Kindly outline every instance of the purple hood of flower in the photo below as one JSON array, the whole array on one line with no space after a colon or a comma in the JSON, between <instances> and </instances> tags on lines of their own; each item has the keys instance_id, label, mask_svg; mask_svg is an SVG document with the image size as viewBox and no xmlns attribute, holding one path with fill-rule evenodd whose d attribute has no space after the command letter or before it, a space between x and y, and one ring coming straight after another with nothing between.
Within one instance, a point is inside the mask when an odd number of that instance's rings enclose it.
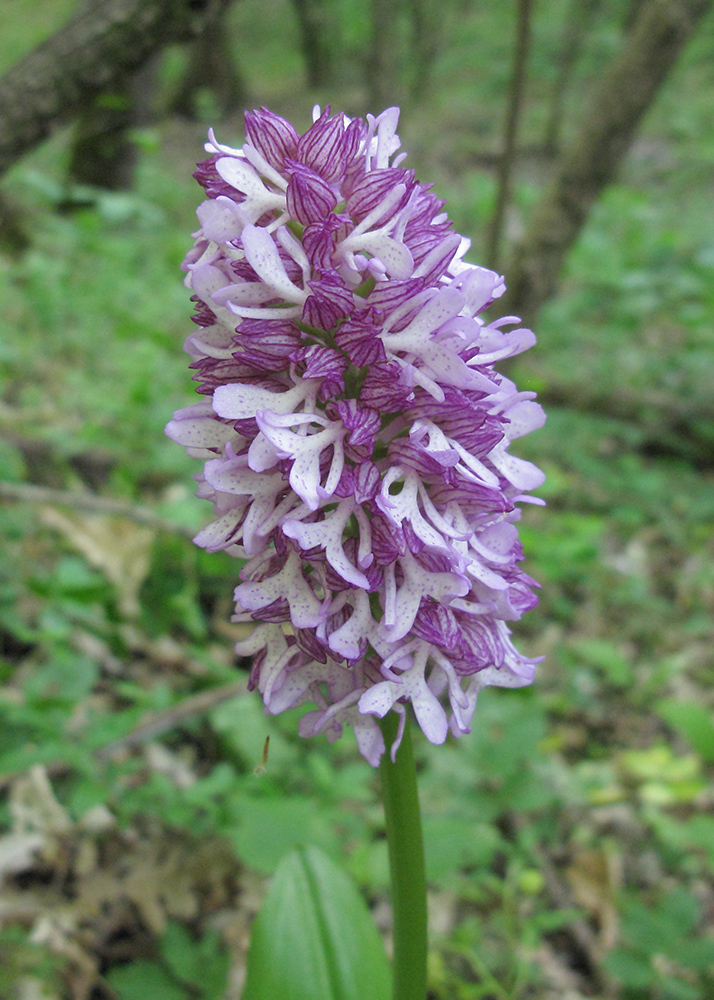
<instances>
[{"instance_id":1,"label":"purple hood of flower","mask_svg":"<svg viewBox=\"0 0 714 1000\"><path fill-rule=\"evenodd\" d=\"M385 748L377 718L411 704L425 735L434 743L469 732L478 693L485 686L519 687L532 682L536 663L515 651L507 624L535 604L534 581L519 568L518 506L545 478L533 464L508 453L509 442L542 425L544 416L532 393L520 392L493 365L526 349L536 340L513 316L488 323L481 314L506 288L499 274L462 262L469 243L453 231L440 201L400 164L397 108L351 121L327 108L301 137L286 120L265 109L246 114L246 142L240 150L220 145L210 131L206 159L195 175L208 197L198 208L200 230L183 266L196 308L196 330L185 342L205 400L175 413L166 433L205 463L198 495L213 502L216 518L194 539L198 545L245 559L235 593L237 620L258 623L236 652L254 657L251 679L272 714L305 702L314 706L300 721L303 736L325 731L332 740L351 724L364 757L375 766Z\"/></svg>"}]
</instances>

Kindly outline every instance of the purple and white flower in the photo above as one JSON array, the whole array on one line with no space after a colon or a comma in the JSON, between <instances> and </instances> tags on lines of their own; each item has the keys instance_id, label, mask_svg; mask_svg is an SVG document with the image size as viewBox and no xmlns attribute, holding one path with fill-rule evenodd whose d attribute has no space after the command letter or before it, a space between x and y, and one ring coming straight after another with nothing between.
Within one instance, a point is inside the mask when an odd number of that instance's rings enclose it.
<instances>
[{"instance_id":1,"label":"purple and white flower","mask_svg":"<svg viewBox=\"0 0 714 1000\"><path fill-rule=\"evenodd\" d=\"M506 289L501 275L462 261L470 243L454 232L439 200L400 163L397 108L352 121L326 108L302 136L287 121L265 109L246 114L246 142L239 150L218 143L212 132L195 176L208 196L198 210L200 228L183 268L196 305L197 328L185 345L206 401L176 412L166 433L205 463L198 495L212 501L216 518L195 537L196 544L244 559L236 594L236 620L258 623L236 652L254 657L250 681L272 714L305 702L314 706L301 720L300 732L337 738L349 724L366 759L375 766L386 748L376 718L411 705L424 734L434 743L469 732L478 694L486 686L519 687L532 682L536 662L516 652L507 625L536 603L533 580L520 569L519 506L545 479L537 467L508 453L509 442L542 425L545 416L533 397L494 370L494 363L529 348L536 339L514 316L488 322L482 314Z\"/></svg>"}]
</instances>

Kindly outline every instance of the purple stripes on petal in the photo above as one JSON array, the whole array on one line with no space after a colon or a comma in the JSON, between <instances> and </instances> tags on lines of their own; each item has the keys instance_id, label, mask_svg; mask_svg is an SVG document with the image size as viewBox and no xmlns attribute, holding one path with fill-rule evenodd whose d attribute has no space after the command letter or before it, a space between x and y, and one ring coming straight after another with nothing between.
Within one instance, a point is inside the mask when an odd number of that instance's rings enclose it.
<instances>
[{"instance_id":1,"label":"purple stripes on petal","mask_svg":"<svg viewBox=\"0 0 714 1000\"><path fill-rule=\"evenodd\" d=\"M298 140L296 158L330 182L337 180L345 168L348 150L352 148L354 140L352 135L348 138L345 133L345 117L340 114L330 117L330 107L328 106L316 122Z\"/></svg>"},{"instance_id":2,"label":"purple stripes on petal","mask_svg":"<svg viewBox=\"0 0 714 1000\"><path fill-rule=\"evenodd\" d=\"M258 111L244 113L246 132L247 137L251 143L263 156L268 163L278 170L282 170L286 158L295 156L298 140L298 135L292 124L278 115L263 107Z\"/></svg>"},{"instance_id":3,"label":"purple stripes on petal","mask_svg":"<svg viewBox=\"0 0 714 1000\"><path fill-rule=\"evenodd\" d=\"M316 345L312 345L301 349L292 355L292 360L299 364L304 363L303 377L307 379L323 379L323 384L320 391L321 398L327 399L345 390L344 375L348 362L342 353L333 349Z\"/></svg>"},{"instance_id":4,"label":"purple stripes on petal","mask_svg":"<svg viewBox=\"0 0 714 1000\"><path fill-rule=\"evenodd\" d=\"M204 161L198 163L193 176L204 189L208 197L214 199L222 195L226 196L235 201L244 201L244 196L239 196L235 189L220 177L215 165L216 161L224 154L217 154Z\"/></svg>"},{"instance_id":5,"label":"purple stripes on petal","mask_svg":"<svg viewBox=\"0 0 714 1000\"><path fill-rule=\"evenodd\" d=\"M410 552L415 555L422 553L425 547L425 543L416 535L410 521L405 520L402 525L405 541ZM430 572L447 572L451 567L448 561L442 556L434 556L434 558L440 560L438 567L434 566L427 566ZM421 559L422 563L426 566L425 559Z\"/></svg>"},{"instance_id":6,"label":"purple stripes on petal","mask_svg":"<svg viewBox=\"0 0 714 1000\"><path fill-rule=\"evenodd\" d=\"M305 652L315 660L323 664L327 662L328 652L318 639L314 630L310 629L294 629L296 644Z\"/></svg>"},{"instance_id":7,"label":"purple stripes on petal","mask_svg":"<svg viewBox=\"0 0 714 1000\"><path fill-rule=\"evenodd\" d=\"M386 519L380 513L374 513L371 519L372 539L372 551L375 557L375 561L378 565L385 566L394 562L400 555L404 555L407 550L407 546L402 529Z\"/></svg>"},{"instance_id":8,"label":"purple stripes on petal","mask_svg":"<svg viewBox=\"0 0 714 1000\"><path fill-rule=\"evenodd\" d=\"M337 401L336 407L339 417L350 432L347 442L352 445L368 445L372 448L377 434L381 426L381 416L376 410L357 406L357 401L353 399Z\"/></svg>"},{"instance_id":9,"label":"purple stripes on petal","mask_svg":"<svg viewBox=\"0 0 714 1000\"><path fill-rule=\"evenodd\" d=\"M331 213L323 219L308 226L303 233L302 244L304 249L313 268L324 271L332 269L333 265L332 258L337 240L344 238L352 227L352 223L348 216Z\"/></svg>"},{"instance_id":10,"label":"purple stripes on petal","mask_svg":"<svg viewBox=\"0 0 714 1000\"><path fill-rule=\"evenodd\" d=\"M325 219L330 214L337 204L337 199L331 187L320 175L306 167L296 164L292 171L286 194L287 208L291 216L302 224L307 226Z\"/></svg>"},{"instance_id":11,"label":"purple stripes on petal","mask_svg":"<svg viewBox=\"0 0 714 1000\"><path fill-rule=\"evenodd\" d=\"M404 195L391 209L391 216L395 215L402 209L409 199L409 195L415 183L413 171L396 168L386 168L368 172L355 187L346 202L346 212L357 222L362 221L370 212L374 211L396 184L403 183L406 187ZM385 219L380 218L378 221L384 224Z\"/></svg>"},{"instance_id":12,"label":"purple stripes on petal","mask_svg":"<svg viewBox=\"0 0 714 1000\"><path fill-rule=\"evenodd\" d=\"M348 464L344 465L341 475L335 490L335 495L343 499L353 496L355 488L354 477L354 468Z\"/></svg>"},{"instance_id":13,"label":"purple stripes on petal","mask_svg":"<svg viewBox=\"0 0 714 1000\"><path fill-rule=\"evenodd\" d=\"M437 198L431 190L432 185L420 185L411 205L410 217L406 230L408 239L417 228L435 225L434 219L440 215L445 205L445 201ZM452 225L447 218L438 224L440 228L447 230Z\"/></svg>"},{"instance_id":14,"label":"purple stripes on petal","mask_svg":"<svg viewBox=\"0 0 714 1000\"><path fill-rule=\"evenodd\" d=\"M391 464L405 466L413 469L421 475L430 476L444 476L449 483L453 478L448 474L452 463L447 464L418 445L413 443L408 438L399 438L389 444L389 456Z\"/></svg>"},{"instance_id":15,"label":"purple stripes on petal","mask_svg":"<svg viewBox=\"0 0 714 1000\"><path fill-rule=\"evenodd\" d=\"M259 621L277 623L290 621L290 607L286 597L280 597L271 604L251 614L251 618Z\"/></svg>"},{"instance_id":16,"label":"purple stripes on petal","mask_svg":"<svg viewBox=\"0 0 714 1000\"><path fill-rule=\"evenodd\" d=\"M308 286L311 291L304 304L302 318L304 322L319 329L330 330L341 320L350 315L354 308L354 295L347 287L344 281L336 271L320 272L319 278L308 281Z\"/></svg>"},{"instance_id":17,"label":"purple stripes on petal","mask_svg":"<svg viewBox=\"0 0 714 1000\"><path fill-rule=\"evenodd\" d=\"M378 284L368 297L369 306L385 315L389 315L395 310L405 305L425 288L425 281L421 278L410 278L399 280L394 280Z\"/></svg>"},{"instance_id":18,"label":"purple stripes on petal","mask_svg":"<svg viewBox=\"0 0 714 1000\"><path fill-rule=\"evenodd\" d=\"M194 295L190 300L195 303L195 312L191 319L198 326L204 328L213 325L217 319L216 315L207 304Z\"/></svg>"},{"instance_id":19,"label":"purple stripes on petal","mask_svg":"<svg viewBox=\"0 0 714 1000\"><path fill-rule=\"evenodd\" d=\"M416 389L414 405L410 406L405 416L409 423L422 417L434 421L445 434L456 441L471 454L480 459L484 458L503 437L503 423L501 419L490 415L485 407L475 397L483 394L467 393L461 390L449 387L445 391L445 401L438 401L421 389Z\"/></svg>"},{"instance_id":20,"label":"purple stripes on petal","mask_svg":"<svg viewBox=\"0 0 714 1000\"><path fill-rule=\"evenodd\" d=\"M363 504L374 499L379 491L381 484L381 477L377 468L371 461L364 461L357 468L355 476L355 487L354 496L357 503Z\"/></svg>"},{"instance_id":21,"label":"purple stripes on petal","mask_svg":"<svg viewBox=\"0 0 714 1000\"><path fill-rule=\"evenodd\" d=\"M347 355L354 366L358 368L386 361L386 355L383 344L380 338L381 327L374 322L371 309L357 313L353 313L351 317L341 324L335 334L335 340L337 344Z\"/></svg>"},{"instance_id":22,"label":"purple stripes on petal","mask_svg":"<svg viewBox=\"0 0 714 1000\"><path fill-rule=\"evenodd\" d=\"M301 341L301 331L290 321L268 320L255 320L245 319L239 327L233 341L241 348L233 356L244 364L260 371L277 371L284 370L288 363L289 356L298 349Z\"/></svg>"},{"instance_id":23,"label":"purple stripes on petal","mask_svg":"<svg viewBox=\"0 0 714 1000\"><path fill-rule=\"evenodd\" d=\"M430 497L435 504L442 509L449 503L457 503L467 517L476 517L513 510L513 504L503 493L500 488L491 487L461 479L458 483L436 482L430 490Z\"/></svg>"},{"instance_id":24,"label":"purple stripes on petal","mask_svg":"<svg viewBox=\"0 0 714 1000\"><path fill-rule=\"evenodd\" d=\"M360 393L360 401L364 406L388 413L398 412L404 408L407 402L413 395L412 387L406 384L401 366L396 362L387 362L372 365L369 369Z\"/></svg>"},{"instance_id":25,"label":"purple stripes on petal","mask_svg":"<svg viewBox=\"0 0 714 1000\"><path fill-rule=\"evenodd\" d=\"M199 359L188 367L196 371L195 380L200 383L196 390L200 394L207 395L212 394L218 386L225 385L241 381L246 377L252 374L251 368L247 365L243 365L232 358L220 359L210 357Z\"/></svg>"},{"instance_id":26,"label":"purple stripes on petal","mask_svg":"<svg viewBox=\"0 0 714 1000\"><path fill-rule=\"evenodd\" d=\"M460 628L460 636L457 653L451 659L458 674L468 675L491 666L498 668L503 666L505 651L494 623L486 616L469 616L457 611L456 619Z\"/></svg>"},{"instance_id":27,"label":"purple stripes on petal","mask_svg":"<svg viewBox=\"0 0 714 1000\"><path fill-rule=\"evenodd\" d=\"M426 641L450 651L456 649L460 639L461 632L453 612L449 608L430 600L426 600L421 603L412 628L413 633Z\"/></svg>"},{"instance_id":28,"label":"purple stripes on petal","mask_svg":"<svg viewBox=\"0 0 714 1000\"><path fill-rule=\"evenodd\" d=\"M356 466L345 465L339 482L334 493L341 498L353 497L358 504L362 505L373 500L379 491L381 484L381 477L378 469L370 460L364 460Z\"/></svg>"}]
</instances>

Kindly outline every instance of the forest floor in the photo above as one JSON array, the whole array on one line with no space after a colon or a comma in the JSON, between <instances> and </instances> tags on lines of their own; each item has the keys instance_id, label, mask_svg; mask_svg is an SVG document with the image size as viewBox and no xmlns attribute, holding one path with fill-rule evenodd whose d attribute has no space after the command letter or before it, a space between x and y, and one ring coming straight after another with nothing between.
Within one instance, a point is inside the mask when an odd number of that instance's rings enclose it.
<instances>
[{"instance_id":1,"label":"forest floor","mask_svg":"<svg viewBox=\"0 0 714 1000\"><path fill-rule=\"evenodd\" d=\"M374 775L347 735L336 744L298 738L296 713L267 719L232 657L234 562L190 544L208 513L192 493L196 464L162 434L172 411L195 399L182 349L191 311L178 269L194 229L199 190L190 177L206 125L163 121L138 135L143 151L134 192L94 193L92 205L62 214L69 133L63 132L12 170L3 185L31 238L26 251L0 254L2 404L0 419L0 996L18 1000L234 1000L240 993L250 925L275 864L297 843L316 843L351 872L389 938L386 846ZM517 450L546 470L545 508L527 508L521 523L528 572L541 582L540 605L518 625L518 640L531 655L545 655L533 688L482 695L472 736L441 747L417 744L430 892L430 1000L706 1000L714 994L714 367L714 239L711 216L714 121L710 102L712 24L707 24L660 95L617 182L602 196L569 260L561 292L538 317L538 343L509 373L523 389L535 389L548 414L546 426ZM476 263L493 204L495 178L484 162L496 147L502 108L485 82L478 102L450 77L479 29L471 19L451 60L437 63L430 95L403 114L400 135L421 180L433 179L458 231L473 237ZM236 14L247 41L241 67L257 100L308 125L311 96L294 84L300 61L293 53L279 73L275 44L261 60L251 49L250 3ZM528 120L507 237L517 238L551 162L539 149L548 79L545 55L536 53L534 108ZM582 71L586 76L611 41L605 21ZM243 128L239 116L220 122L218 139L239 144Z\"/></svg>"}]
</instances>

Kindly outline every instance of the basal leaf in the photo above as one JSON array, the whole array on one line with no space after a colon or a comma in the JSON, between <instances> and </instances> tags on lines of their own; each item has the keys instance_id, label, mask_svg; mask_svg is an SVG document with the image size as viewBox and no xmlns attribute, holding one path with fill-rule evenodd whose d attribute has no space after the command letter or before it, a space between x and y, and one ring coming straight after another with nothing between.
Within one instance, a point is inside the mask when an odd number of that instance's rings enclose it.
<instances>
[{"instance_id":1,"label":"basal leaf","mask_svg":"<svg viewBox=\"0 0 714 1000\"><path fill-rule=\"evenodd\" d=\"M262 910L255 922L249 955L244 1000L373 1000L386 1000L390 990L389 964L379 935L363 900L350 880L325 854L312 846L294 851L282 861L276 872Z\"/></svg>"},{"instance_id":2,"label":"basal leaf","mask_svg":"<svg viewBox=\"0 0 714 1000\"><path fill-rule=\"evenodd\" d=\"M698 702L689 702L664 699L657 703L656 710L661 717L684 737L698 754L708 763L714 762L714 718L710 709Z\"/></svg>"}]
</instances>

